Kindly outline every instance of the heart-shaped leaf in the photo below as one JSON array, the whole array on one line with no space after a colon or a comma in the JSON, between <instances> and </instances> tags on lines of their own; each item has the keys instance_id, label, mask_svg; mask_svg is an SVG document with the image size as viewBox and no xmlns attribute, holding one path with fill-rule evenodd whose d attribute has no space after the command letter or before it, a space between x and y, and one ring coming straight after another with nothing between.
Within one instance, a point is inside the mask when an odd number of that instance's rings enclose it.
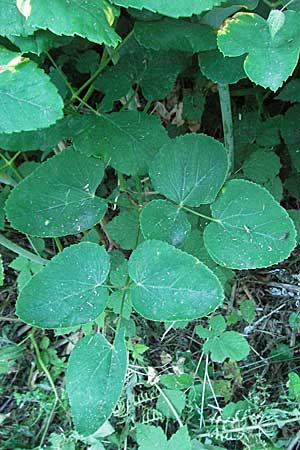
<instances>
[{"instance_id":1,"label":"heart-shaped leaf","mask_svg":"<svg viewBox=\"0 0 300 450\"><path fill-rule=\"evenodd\" d=\"M190 320L205 316L211 312L222 303L224 296L222 287L217 277L207 267L194 257L164 242L156 240L148 240L141 244L132 254L129 260L129 275L136 285L130 290L133 306L141 315L151 320L162 321Z\"/></svg>"},{"instance_id":2,"label":"heart-shaped leaf","mask_svg":"<svg viewBox=\"0 0 300 450\"><path fill-rule=\"evenodd\" d=\"M280 206L266 189L254 183L244 180L231 180L226 183L216 200L211 206L212 215L215 220L207 226L204 232L204 242L211 257L219 264L231 268L241 270L271 266L288 257L296 244L295 236L296 236L295 228L285 209Z\"/></svg>"},{"instance_id":3,"label":"heart-shaped leaf","mask_svg":"<svg viewBox=\"0 0 300 450\"><path fill-rule=\"evenodd\" d=\"M44 72L33 62L17 53L10 51L3 47L0 47L0 95L1 99L0 120L0 133L8 133L34 130L50 126L63 116L63 102L57 91L56 87L52 84L48 75Z\"/></svg>"},{"instance_id":4,"label":"heart-shaped leaf","mask_svg":"<svg viewBox=\"0 0 300 450\"><path fill-rule=\"evenodd\" d=\"M142 114L136 111L125 111L120 113L105 114L101 116L88 115L80 119L80 131L74 135L73 140L74 147L82 153L86 155L101 155L113 167L127 174L147 173L149 164L158 150L168 139L167 135L158 118L150 115Z\"/></svg>"},{"instance_id":5,"label":"heart-shaped leaf","mask_svg":"<svg viewBox=\"0 0 300 450\"><path fill-rule=\"evenodd\" d=\"M112 413L121 393L125 378L127 369L127 354L123 331L121 330L116 335L113 345L110 345L108 341L100 334L89 335L80 340L72 352L68 364L66 379L67 392L70 400L73 419L75 425L78 432L85 436L95 433L109 418Z\"/></svg>"},{"instance_id":6,"label":"heart-shaped leaf","mask_svg":"<svg viewBox=\"0 0 300 450\"><path fill-rule=\"evenodd\" d=\"M104 166L102 162L82 155L70 147L42 164L12 191L6 203L6 210L8 218L14 228L30 235L45 237L57 237L79 232L90 228L102 219L106 211L106 203L100 198L95 196L95 192L104 175Z\"/></svg>"},{"instance_id":7,"label":"heart-shaped leaf","mask_svg":"<svg viewBox=\"0 0 300 450\"><path fill-rule=\"evenodd\" d=\"M188 134L172 140L167 144L163 146L150 165L150 176L156 190L170 199L181 205L194 206L211 203L216 197L218 192L225 181L229 166L227 153L223 145L216 140L208 136L199 134Z\"/></svg>"},{"instance_id":8,"label":"heart-shaped leaf","mask_svg":"<svg viewBox=\"0 0 300 450\"><path fill-rule=\"evenodd\" d=\"M55 257L27 283L20 293L17 302L17 314L26 323L43 328L55 328L70 327L83 324L94 320L105 308L108 298L107 288L101 286L107 278L110 266L109 257L104 248L96 244L84 242L67 248Z\"/></svg>"},{"instance_id":9,"label":"heart-shaped leaf","mask_svg":"<svg viewBox=\"0 0 300 450\"><path fill-rule=\"evenodd\" d=\"M117 11L107 0L90 0L86 3L81 0L51 0L51 3L47 0L31 0L30 5L31 5L30 12L27 18L28 24L38 28L47 29L58 35L63 35L72 36L76 34L93 42L106 44L115 47L121 39L117 34L112 27Z\"/></svg>"},{"instance_id":10,"label":"heart-shaped leaf","mask_svg":"<svg viewBox=\"0 0 300 450\"><path fill-rule=\"evenodd\" d=\"M218 32L218 46L225 56L233 57L247 54L244 63L244 68L247 75L254 82L266 88L276 91L291 74L295 68L299 57L300 46L299 27L300 13L293 11L284 11L284 20L279 30L277 25L271 26L269 22L257 14L251 13L238 13L226 21L224 26L221 27Z\"/></svg>"}]
</instances>

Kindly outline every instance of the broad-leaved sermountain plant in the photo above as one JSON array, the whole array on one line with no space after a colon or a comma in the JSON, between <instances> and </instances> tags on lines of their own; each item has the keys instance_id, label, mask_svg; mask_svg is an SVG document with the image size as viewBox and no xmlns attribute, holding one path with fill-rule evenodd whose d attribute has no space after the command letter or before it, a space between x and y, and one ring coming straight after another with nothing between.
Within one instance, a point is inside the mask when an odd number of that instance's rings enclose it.
<instances>
[{"instance_id":1,"label":"broad-leaved sermountain plant","mask_svg":"<svg viewBox=\"0 0 300 450\"><path fill-rule=\"evenodd\" d=\"M299 178L300 166L299 106L284 107L283 115L270 117L244 110L237 101L232 115L229 85L250 86L259 98L276 95L277 101L300 101L299 86L286 84L281 92L276 92L294 71L298 62L300 46L300 1L278 2L244 0L0 0L0 149L8 171L1 173L0 226L4 230L4 210L6 217L5 235L0 236L0 243L30 261L35 267L20 287L16 308L17 316L29 325L46 329L69 329L90 323L96 325L113 303L117 319L107 325L114 333L100 334L98 324L77 343L69 358L66 380L74 424L81 435L91 435L110 418L119 399L127 371L126 329L130 315L163 322L189 321L209 316L224 302L227 282L233 269L244 270L269 267L289 257L295 247L300 218L296 210L287 211L280 205L283 189L280 177L281 161L275 146L286 145L293 175ZM221 362L226 358L239 360L248 355L249 347L244 337L232 331L225 331L226 324L220 315L210 319L210 330L201 326L196 333L205 340L204 350L214 361ZM219 92L220 105L213 103L218 119L213 128L208 126L207 94ZM170 104L180 90L181 106L171 117ZM21 234L31 245L30 251L17 243ZM145 445L142 425L137 432L143 449ZM290 181L284 188L296 192ZM2 263L0 282L4 283ZM17 168L13 162L23 161Z\"/></svg>"}]
</instances>

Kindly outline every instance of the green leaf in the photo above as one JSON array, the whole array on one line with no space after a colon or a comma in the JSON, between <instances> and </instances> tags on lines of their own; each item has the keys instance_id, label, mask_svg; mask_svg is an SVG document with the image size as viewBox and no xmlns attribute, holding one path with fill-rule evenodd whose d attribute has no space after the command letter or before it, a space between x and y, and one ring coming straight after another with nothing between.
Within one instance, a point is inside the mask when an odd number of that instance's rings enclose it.
<instances>
[{"instance_id":1,"label":"green leaf","mask_svg":"<svg viewBox=\"0 0 300 450\"><path fill-rule=\"evenodd\" d=\"M198 56L199 65L202 73L209 79L216 83L225 84L230 84L235 83L242 79L246 77L243 65L244 58L242 56L234 58L225 57L217 48L216 50L208 51L200 53Z\"/></svg>"},{"instance_id":2,"label":"green leaf","mask_svg":"<svg viewBox=\"0 0 300 450\"><path fill-rule=\"evenodd\" d=\"M181 52L167 51L155 51L146 49L138 45L136 41L131 40L122 48L120 61L114 66L109 67L95 80L94 84L95 88L105 94L105 97L101 104L103 111L111 111L113 102L122 98L128 95L132 95L131 89L133 85L137 85L141 87L143 95L149 101L157 100L165 98L173 89L178 75L186 66L187 59L186 55Z\"/></svg>"},{"instance_id":3,"label":"green leaf","mask_svg":"<svg viewBox=\"0 0 300 450\"><path fill-rule=\"evenodd\" d=\"M194 90L190 89L183 89L183 106L182 115L185 120L189 122L201 122L202 117L205 107L205 98L199 88Z\"/></svg>"},{"instance_id":4,"label":"green leaf","mask_svg":"<svg viewBox=\"0 0 300 450\"><path fill-rule=\"evenodd\" d=\"M122 252L118 250L114 250L110 253L111 261L110 281L112 285L120 289L124 287L126 284L128 273L128 260L127 260Z\"/></svg>"},{"instance_id":5,"label":"green leaf","mask_svg":"<svg viewBox=\"0 0 300 450\"><path fill-rule=\"evenodd\" d=\"M290 209L292 210L287 210L287 211L289 215L293 221L297 232L297 241L300 246L300 210L294 210Z\"/></svg>"},{"instance_id":6,"label":"green leaf","mask_svg":"<svg viewBox=\"0 0 300 450\"><path fill-rule=\"evenodd\" d=\"M67 390L70 401L73 419L76 428L79 433L83 435L89 435L95 432L108 420L112 413L121 393L127 370L127 354L123 331L121 329L116 335L113 345L109 344L105 337L100 334L95 334L91 336L87 336L80 340L72 352L68 364L66 379Z\"/></svg>"},{"instance_id":7,"label":"green leaf","mask_svg":"<svg viewBox=\"0 0 300 450\"><path fill-rule=\"evenodd\" d=\"M284 21L279 28L271 19L271 23L259 15L252 13L238 13L226 21L225 25L218 30L218 46L225 56L233 57L247 54L244 63L244 68L248 77L257 84L275 91L282 86L283 82L289 77L295 68L299 57L300 41L298 30L299 20L299 12L289 11L283 13Z\"/></svg>"},{"instance_id":8,"label":"green leaf","mask_svg":"<svg viewBox=\"0 0 300 450\"><path fill-rule=\"evenodd\" d=\"M17 277L17 283L18 289L20 292L23 288L33 276L41 270L42 270L43 266L40 264L33 262L22 256L19 256L13 260L9 265L9 267L19 272L20 272Z\"/></svg>"},{"instance_id":9,"label":"green leaf","mask_svg":"<svg viewBox=\"0 0 300 450\"><path fill-rule=\"evenodd\" d=\"M210 203L216 198L218 192L225 181L228 170L228 158L227 153L224 147L221 143L210 137L202 134L188 134L172 140L167 144L162 147L152 162L149 173L155 189L163 195L181 205L194 206Z\"/></svg>"},{"instance_id":10,"label":"green leaf","mask_svg":"<svg viewBox=\"0 0 300 450\"><path fill-rule=\"evenodd\" d=\"M182 20L178 20L165 18L161 20L136 22L134 29L134 35L140 45L147 48L151 48L155 50L176 50L195 53L196 52L210 50L216 48L216 35L214 31L211 27L197 23L193 23Z\"/></svg>"},{"instance_id":11,"label":"green leaf","mask_svg":"<svg viewBox=\"0 0 300 450\"><path fill-rule=\"evenodd\" d=\"M263 187L265 187L271 194L278 203L280 203L282 201L283 195L283 185L281 180L279 176L277 176L272 179L267 181L268 182L263 183Z\"/></svg>"},{"instance_id":12,"label":"green leaf","mask_svg":"<svg viewBox=\"0 0 300 450\"><path fill-rule=\"evenodd\" d=\"M291 103L300 102L300 79L292 79L285 84L283 88L280 92L275 98L279 100L291 102Z\"/></svg>"},{"instance_id":13,"label":"green leaf","mask_svg":"<svg viewBox=\"0 0 300 450\"><path fill-rule=\"evenodd\" d=\"M131 291L133 306L142 316L151 320L162 321L190 320L204 316L216 309L223 302L223 290L218 279L207 267L194 257L185 253L162 241L150 240L141 244L132 254L129 260L129 275L135 284Z\"/></svg>"},{"instance_id":14,"label":"green leaf","mask_svg":"<svg viewBox=\"0 0 300 450\"><path fill-rule=\"evenodd\" d=\"M121 39L116 33L112 27L114 20L117 15L117 9L113 7L107 0L89 0L87 3L80 0L51 0L51 3L47 0L30 0L31 9L27 21L29 25L39 28L48 29L54 33L60 35L72 36L76 34L91 41L99 44L104 43L110 46L115 47Z\"/></svg>"},{"instance_id":15,"label":"green leaf","mask_svg":"<svg viewBox=\"0 0 300 450\"><path fill-rule=\"evenodd\" d=\"M204 231L204 242L211 257L219 264L227 267L241 270L271 266L288 257L295 246L295 228L287 213L273 198L265 188L245 180L232 180L226 183L216 200L211 206L212 215L217 221L209 224Z\"/></svg>"},{"instance_id":16,"label":"green leaf","mask_svg":"<svg viewBox=\"0 0 300 450\"><path fill-rule=\"evenodd\" d=\"M138 9L146 9L150 11L175 18L182 17L188 17L194 14L199 14L221 4L227 0L190 0L187 2L184 0L176 0L176 3L172 0L111 0L113 4L127 8L132 7Z\"/></svg>"},{"instance_id":17,"label":"green leaf","mask_svg":"<svg viewBox=\"0 0 300 450\"><path fill-rule=\"evenodd\" d=\"M0 35L8 37L13 36L23 36L32 35L37 28L32 26L28 24L25 17L21 14L16 4L16 0L1 0L0 17Z\"/></svg>"},{"instance_id":18,"label":"green leaf","mask_svg":"<svg viewBox=\"0 0 300 450\"><path fill-rule=\"evenodd\" d=\"M185 373L178 375L171 373L169 374L164 374L160 376L160 382L169 389L178 390L185 390L189 388L193 385L194 381L194 379L192 375Z\"/></svg>"},{"instance_id":19,"label":"green leaf","mask_svg":"<svg viewBox=\"0 0 300 450\"><path fill-rule=\"evenodd\" d=\"M44 150L49 150L53 148L62 140L71 137L73 133L72 126L72 121L69 116L58 121L50 127L34 131L26 131L15 133L6 134L4 133L0 134L0 148L11 151L21 151Z\"/></svg>"},{"instance_id":20,"label":"green leaf","mask_svg":"<svg viewBox=\"0 0 300 450\"><path fill-rule=\"evenodd\" d=\"M180 416L185 406L186 402L186 398L185 393L177 390L165 389L164 388L163 392L170 402L179 416ZM163 414L165 418L176 419L169 405L166 401L164 395L160 394L157 401L156 405L156 409Z\"/></svg>"},{"instance_id":21,"label":"green leaf","mask_svg":"<svg viewBox=\"0 0 300 450\"><path fill-rule=\"evenodd\" d=\"M59 47L67 44L71 38L67 38L63 36L58 36L46 30L37 30L33 35L27 36L9 36L10 40L20 49L22 53L33 53L38 55L49 50L53 48Z\"/></svg>"},{"instance_id":22,"label":"green leaf","mask_svg":"<svg viewBox=\"0 0 300 450\"><path fill-rule=\"evenodd\" d=\"M288 109L283 118L281 126L281 134L284 141L287 145L299 145L300 139L300 129L298 125L300 117L300 105L294 105Z\"/></svg>"},{"instance_id":23,"label":"green leaf","mask_svg":"<svg viewBox=\"0 0 300 450\"><path fill-rule=\"evenodd\" d=\"M157 117L144 114L134 111L125 111L111 114L105 114L101 116L87 115L81 118L79 123L80 131L73 136L73 144L75 149L86 155L101 155L113 167L120 171L129 175L144 174L148 172L148 166L157 152L163 144L167 142L168 138L165 130L161 125Z\"/></svg>"},{"instance_id":24,"label":"green leaf","mask_svg":"<svg viewBox=\"0 0 300 450\"><path fill-rule=\"evenodd\" d=\"M249 180L254 181L258 183L264 183L275 178L279 174L281 166L280 159L278 155L272 151L263 149L259 149L251 154L245 161L242 169L244 174Z\"/></svg>"},{"instance_id":25,"label":"green leaf","mask_svg":"<svg viewBox=\"0 0 300 450\"><path fill-rule=\"evenodd\" d=\"M145 239L156 239L165 241L175 246L180 244L185 240L191 229L191 226L184 211L183 211L168 201L162 200L153 200L144 207L140 216L141 229Z\"/></svg>"},{"instance_id":26,"label":"green leaf","mask_svg":"<svg viewBox=\"0 0 300 450\"><path fill-rule=\"evenodd\" d=\"M192 446L191 443L186 426L182 427L174 434L171 437L168 442L162 428L144 424L138 423L137 426L137 441L139 446L137 450L157 450L155 449L164 450L192 450Z\"/></svg>"},{"instance_id":27,"label":"green leaf","mask_svg":"<svg viewBox=\"0 0 300 450\"><path fill-rule=\"evenodd\" d=\"M12 191L6 203L6 210L8 219L14 228L30 235L45 237L54 237L77 233L90 228L100 221L106 212L106 203L100 198L95 196L95 192L103 177L104 173L103 163L92 158L88 158L69 148L44 162L16 187Z\"/></svg>"},{"instance_id":28,"label":"green leaf","mask_svg":"<svg viewBox=\"0 0 300 450\"><path fill-rule=\"evenodd\" d=\"M222 363L225 359L229 358L234 361L239 361L245 358L249 353L250 349L246 339L239 333L234 331L226 331L218 337L209 338L205 343L203 347L204 352L207 354L211 352L211 361Z\"/></svg>"},{"instance_id":29,"label":"green leaf","mask_svg":"<svg viewBox=\"0 0 300 450\"><path fill-rule=\"evenodd\" d=\"M127 210L123 209L125 210L121 210L120 214L114 218L106 225L104 227L105 232L125 250L135 249L138 244L139 240L139 230L140 226L139 221L139 212L135 209Z\"/></svg>"},{"instance_id":30,"label":"green leaf","mask_svg":"<svg viewBox=\"0 0 300 450\"><path fill-rule=\"evenodd\" d=\"M255 320L256 312L256 305L254 301L255 300L247 299L243 301L240 306L240 309L243 319L249 323L253 322L254 318Z\"/></svg>"},{"instance_id":31,"label":"green leaf","mask_svg":"<svg viewBox=\"0 0 300 450\"><path fill-rule=\"evenodd\" d=\"M291 400L296 400L298 403L300 400L300 377L297 373L293 372L292 372L288 374L288 383L289 393L288 395Z\"/></svg>"},{"instance_id":32,"label":"green leaf","mask_svg":"<svg viewBox=\"0 0 300 450\"><path fill-rule=\"evenodd\" d=\"M0 133L8 133L34 130L47 127L54 123L63 116L63 102L57 91L56 87L51 83L49 76L44 73L36 64L27 58L23 58L19 53L12 52L0 46L0 92L1 100L0 123Z\"/></svg>"},{"instance_id":33,"label":"green leaf","mask_svg":"<svg viewBox=\"0 0 300 450\"><path fill-rule=\"evenodd\" d=\"M101 286L107 278L110 266L109 257L104 248L92 243L82 243L66 248L54 258L26 284L20 293L17 302L17 314L26 323L43 328L55 328L70 327L92 321L104 310L108 297L107 289Z\"/></svg>"}]
</instances>

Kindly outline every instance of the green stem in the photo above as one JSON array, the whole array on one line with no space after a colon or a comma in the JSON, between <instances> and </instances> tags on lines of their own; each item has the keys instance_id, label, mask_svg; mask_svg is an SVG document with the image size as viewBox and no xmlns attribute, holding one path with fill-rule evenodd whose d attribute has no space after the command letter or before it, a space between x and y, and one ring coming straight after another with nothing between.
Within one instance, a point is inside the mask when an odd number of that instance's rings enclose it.
<instances>
[{"instance_id":1,"label":"green stem","mask_svg":"<svg viewBox=\"0 0 300 450\"><path fill-rule=\"evenodd\" d=\"M67 102L66 106L67 106L74 101L72 100L78 99L78 97L81 93L84 90L97 78L108 65L112 60L113 58L118 52L127 42L133 34L133 30L132 30L121 43L118 47L113 50L109 56L107 56L107 51L105 50L102 57L99 67L94 73L79 89L74 92L70 100Z\"/></svg>"},{"instance_id":2,"label":"green stem","mask_svg":"<svg viewBox=\"0 0 300 450\"><path fill-rule=\"evenodd\" d=\"M184 426L174 406L163 390L162 390L158 384L155 384L156 389L157 389L169 407L174 416L178 423L180 427L182 427Z\"/></svg>"},{"instance_id":3,"label":"green stem","mask_svg":"<svg viewBox=\"0 0 300 450\"><path fill-rule=\"evenodd\" d=\"M185 210L193 214L210 221L218 223L221 223L221 220L210 217L193 210L185 206L180 206L180 208Z\"/></svg>"},{"instance_id":4,"label":"green stem","mask_svg":"<svg viewBox=\"0 0 300 450\"><path fill-rule=\"evenodd\" d=\"M233 130L233 126L230 95L229 84L219 84L218 87L222 118L223 126L224 140L224 144L228 154L230 166L229 173L233 170L234 164L234 149Z\"/></svg>"},{"instance_id":5,"label":"green stem","mask_svg":"<svg viewBox=\"0 0 300 450\"><path fill-rule=\"evenodd\" d=\"M42 265L46 265L49 261L39 256L32 253L25 249L24 249L18 245L4 237L4 236L0 234L0 245L1 245L6 248L17 254L26 258L27 259L31 260L31 261Z\"/></svg>"},{"instance_id":6,"label":"green stem","mask_svg":"<svg viewBox=\"0 0 300 450\"><path fill-rule=\"evenodd\" d=\"M59 252L62 252L63 250L63 246L59 238L55 237L57 238L54 238L55 243Z\"/></svg>"},{"instance_id":7,"label":"green stem","mask_svg":"<svg viewBox=\"0 0 300 450\"><path fill-rule=\"evenodd\" d=\"M54 394L55 398L50 414L46 423L46 425L38 448L42 448L45 439L51 422L58 402L59 401L59 397L54 383L50 373L45 364L41 356L39 348L37 343L34 337L34 332L33 330L31 334L30 332L30 339L34 348L36 356L37 361L39 365L45 374L48 380Z\"/></svg>"}]
</instances>

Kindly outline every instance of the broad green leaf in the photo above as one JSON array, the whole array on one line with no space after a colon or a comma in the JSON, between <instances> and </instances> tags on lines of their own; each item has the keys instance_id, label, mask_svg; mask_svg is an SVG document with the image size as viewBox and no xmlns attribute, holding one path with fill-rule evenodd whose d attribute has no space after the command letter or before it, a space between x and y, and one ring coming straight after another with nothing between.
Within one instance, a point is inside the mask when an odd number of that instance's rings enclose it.
<instances>
[{"instance_id":1,"label":"broad green leaf","mask_svg":"<svg viewBox=\"0 0 300 450\"><path fill-rule=\"evenodd\" d=\"M9 36L10 40L20 49L22 53L33 53L39 55L44 52L48 51L49 49L59 47L67 44L71 39L64 36L58 36L52 33L47 30L38 30L33 34L29 36Z\"/></svg>"},{"instance_id":2,"label":"broad green leaf","mask_svg":"<svg viewBox=\"0 0 300 450\"><path fill-rule=\"evenodd\" d=\"M87 323L95 319L105 308L108 298L108 290L101 286L107 278L110 266L109 257L104 248L96 244L90 243L81 243L66 248L54 258L26 284L20 293L17 302L17 314L26 323L43 328L55 328L70 327Z\"/></svg>"},{"instance_id":3,"label":"broad green leaf","mask_svg":"<svg viewBox=\"0 0 300 450\"><path fill-rule=\"evenodd\" d=\"M217 337L209 338L204 344L203 349L206 354L211 353L211 361L222 363L225 359L229 358L234 361L239 361L245 358L249 353L250 349L246 339L239 333L234 331L226 331Z\"/></svg>"},{"instance_id":4,"label":"broad green leaf","mask_svg":"<svg viewBox=\"0 0 300 450\"><path fill-rule=\"evenodd\" d=\"M13 189L6 203L6 210L8 219L14 228L30 235L44 237L54 237L77 233L90 228L102 219L106 211L106 203L94 194L104 175L104 168L103 163L92 158L88 158L69 148L43 163Z\"/></svg>"},{"instance_id":5,"label":"broad green leaf","mask_svg":"<svg viewBox=\"0 0 300 450\"><path fill-rule=\"evenodd\" d=\"M189 0L188 2L184 0L115 0L111 0L112 3L116 5L126 7L126 8L131 7L138 9L145 9L157 13L175 18L182 17L188 17L194 14L199 14L221 4L227 0Z\"/></svg>"},{"instance_id":6,"label":"broad green leaf","mask_svg":"<svg viewBox=\"0 0 300 450\"><path fill-rule=\"evenodd\" d=\"M25 36L33 34L37 27L32 27L34 26L28 24L25 17L21 14L17 7L16 0L1 0L0 15L0 35L8 37L11 36Z\"/></svg>"},{"instance_id":7,"label":"broad green leaf","mask_svg":"<svg viewBox=\"0 0 300 450\"><path fill-rule=\"evenodd\" d=\"M283 88L280 92L275 98L279 100L291 102L291 103L300 102L300 79L292 79L285 84Z\"/></svg>"},{"instance_id":8,"label":"broad green leaf","mask_svg":"<svg viewBox=\"0 0 300 450\"><path fill-rule=\"evenodd\" d=\"M0 253L0 286L3 286L4 282L4 272L3 263L2 256Z\"/></svg>"},{"instance_id":9,"label":"broad green leaf","mask_svg":"<svg viewBox=\"0 0 300 450\"><path fill-rule=\"evenodd\" d=\"M170 202L163 200L153 200L144 207L140 216L141 229L145 239L156 239L165 241L175 246L180 244L185 240L191 229L191 226L184 211L183 211Z\"/></svg>"},{"instance_id":10,"label":"broad green leaf","mask_svg":"<svg viewBox=\"0 0 300 450\"><path fill-rule=\"evenodd\" d=\"M264 183L270 180L275 178L279 173L281 166L280 159L277 154L270 150L258 149L258 150L250 154L250 156L246 159L242 168L244 173L245 177L252 181L259 183Z\"/></svg>"},{"instance_id":11,"label":"broad green leaf","mask_svg":"<svg viewBox=\"0 0 300 450\"><path fill-rule=\"evenodd\" d=\"M1 99L0 118L0 133L9 133L23 131L29 131L47 127L54 123L63 116L63 102L57 91L56 87L51 83L49 76L44 73L36 64L27 58L23 58L19 53L12 52L0 46L0 95Z\"/></svg>"},{"instance_id":12,"label":"broad green leaf","mask_svg":"<svg viewBox=\"0 0 300 450\"><path fill-rule=\"evenodd\" d=\"M141 244L132 254L129 260L129 275L136 285L131 290L133 306L142 316L151 320L161 321L190 320L204 316L216 309L223 302L223 290L218 279L207 267L194 257L183 252L164 242L155 240L148 240Z\"/></svg>"},{"instance_id":13,"label":"broad green leaf","mask_svg":"<svg viewBox=\"0 0 300 450\"><path fill-rule=\"evenodd\" d=\"M300 105L297 104L288 109L283 118L281 126L281 134L284 141L288 146L294 145L299 146L300 144L300 129L299 125L300 115Z\"/></svg>"},{"instance_id":14,"label":"broad green leaf","mask_svg":"<svg viewBox=\"0 0 300 450\"><path fill-rule=\"evenodd\" d=\"M162 145L168 141L167 135L158 118L135 111L125 111L111 114L105 114L101 116L89 115L84 116L79 123L80 131L73 136L73 144L75 149L86 155L101 155L111 166L124 173L133 175L147 173L149 165L155 155Z\"/></svg>"},{"instance_id":15,"label":"broad green leaf","mask_svg":"<svg viewBox=\"0 0 300 450\"><path fill-rule=\"evenodd\" d=\"M230 84L238 82L241 79L246 77L243 66L244 57L231 58L223 56L223 55L218 49L210 51L206 51L199 54L198 58L201 71L207 78L217 83L224 84Z\"/></svg>"},{"instance_id":16,"label":"broad green leaf","mask_svg":"<svg viewBox=\"0 0 300 450\"><path fill-rule=\"evenodd\" d=\"M184 392L177 390L163 389L164 394L172 405L179 416L181 415L186 403L186 397ZM156 405L156 409L163 414L165 418L176 419L169 405L162 394L160 394L157 401Z\"/></svg>"},{"instance_id":17,"label":"broad green leaf","mask_svg":"<svg viewBox=\"0 0 300 450\"><path fill-rule=\"evenodd\" d=\"M58 121L53 125L49 127L34 131L26 131L8 134L4 133L0 134L0 148L11 151L21 151L44 150L48 150L53 148L62 140L71 137L73 133L70 117L66 117Z\"/></svg>"},{"instance_id":18,"label":"broad green leaf","mask_svg":"<svg viewBox=\"0 0 300 450\"><path fill-rule=\"evenodd\" d=\"M170 373L168 374L164 374L160 376L160 382L169 389L178 390L185 390L189 388L193 385L194 381L194 377L192 375L185 373L178 375L174 373Z\"/></svg>"},{"instance_id":19,"label":"broad green leaf","mask_svg":"<svg viewBox=\"0 0 300 450\"><path fill-rule=\"evenodd\" d=\"M137 441L139 445L138 450L192 450L192 446L188 432L187 428L186 426L179 428L177 432L171 436L172 437L168 440L161 427L155 427L155 426L138 423L137 426Z\"/></svg>"},{"instance_id":20,"label":"broad green leaf","mask_svg":"<svg viewBox=\"0 0 300 450\"><path fill-rule=\"evenodd\" d=\"M296 210L290 209L291 210L287 210L287 211L289 215L293 221L297 232L297 241L300 246L300 210Z\"/></svg>"},{"instance_id":21,"label":"broad green leaf","mask_svg":"<svg viewBox=\"0 0 300 450\"><path fill-rule=\"evenodd\" d=\"M68 364L66 379L67 390L70 401L73 420L76 428L79 433L83 435L89 435L94 433L108 420L112 413L121 393L127 370L127 353L122 329L116 335L113 345L109 344L105 337L100 334L95 334L91 336L87 336L80 340L72 352Z\"/></svg>"},{"instance_id":22,"label":"broad green leaf","mask_svg":"<svg viewBox=\"0 0 300 450\"><path fill-rule=\"evenodd\" d=\"M226 183L216 200L211 206L212 215L215 220L208 225L204 232L204 242L211 257L220 265L235 269L247 269L267 267L277 263L288 257L295 246L295 228L287 213L273 198L266 189L254 183L244 180L232 180Z\"/></svg>"},{"instance_id":23,"label":"broad green leaf","mask_svg":"<svg viewBox=\"0 0 300 450\"><path fill-rule=\"evenodd\" d=\"M141 237L139 230L140 226L139 221L139 213L137 209L131 209L127 210L121 210L120 214L112 219L108 224L104 226L105 232L115 241L119 244L122 249L128 250L136 248Z\"/></svg>"},{"instance_id":24,"label":"broad green leaf","mask_svg":"<svg viewBox=\"0 0 300 450\"><path fill-rule=\"evenodd\" d=\"M143 95L147 100L157 100L165 98L173 89L178 75L186 66L187 59L186 55L181 52L167 51L157 51L146 49L138 45L135 40L131 40L121 50L121 56L119 61L115 66L107 68L94 82L94 86L106 96L100 105L104 111L111 111L113 102L127 96L132 96L131 87L138 85L141 87Z\"/></svg>"},{"instance_id":25,"label":"broad green leaf","mask_svg":"<svg viewBox=\"0 0 300 450\"><path fill-rule=\"evenodd\" d=\"M112 26L117 15L117 9L113 7L107 0L90 0L86 3L81 0L50 0L31 0L31 9L27 21L30 26L44 29L48 29L54 33L60 35L72 36L76 34L98 44L103 43L110 46L115 47L121 39L114 30Z\"/></svg>"},{"instance_id":26,"label":"broad green leaf","mask_svg":"<svg viewBox=\"0 0 300 450\"><path fill-rule=\"evenodd\" d=\"M295 68L299 57L300 45L300 39L298 31L300 14L290 10L283 13L285 19L280 29L276 32L276 26L270 28L267 20L257 14L251 13L238 13L226 21L225 25L220 28L218 34L218 46L225 56L233 57L247 54L244 63L244 68L248 77L257 84L275 91L282 86L283 82L289 77Z\"/></svg>"},{"instance_id":27,"label":"broad green leaf","mask_svg":"<svg viewBox=\"0 0 300 450\"><path fill-rule=\"evenodd\" d=\"M194 206L210 203L215 199L226 178L228 170L228 158L227 153L224 147L221 143L210 137L202 134L188 134L172 140L167 144L163 146L150 165L150 177L156 190L170 199L181 205Z\"/></svg>"},{"instance_id":28,"label":"broad green leaf","mask_svg":"<svg viewBox=\"0 0 300 450\"><path fill-rule=\"evenodd\" d=\"M158 21L150 21L136 22L134 29L134 35L140 45L147 48L151 48L155 50L176 50L195 53L196 52L210 50L216 48L216 35L214 31L211 27L197 23L193 23L182 20L178 20L165 18L165 19Z\"/></svg>"}]
</instances>

